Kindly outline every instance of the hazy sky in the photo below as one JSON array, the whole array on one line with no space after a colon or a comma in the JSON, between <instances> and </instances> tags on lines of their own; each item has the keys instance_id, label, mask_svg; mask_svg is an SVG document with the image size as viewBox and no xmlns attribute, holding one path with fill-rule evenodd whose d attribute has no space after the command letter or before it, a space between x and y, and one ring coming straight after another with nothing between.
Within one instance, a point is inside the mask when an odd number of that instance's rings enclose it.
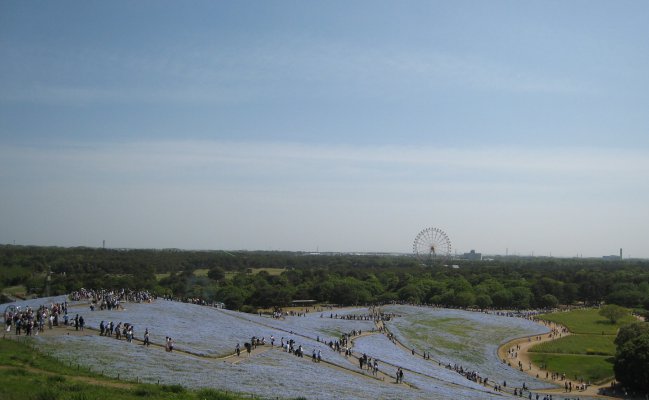
<instances>
[{"instance_id":1,"label":"hazy sky","mask_svg":"<svg viewBox=\"0 0 649 400\"><path fill-rule=\"evenodd\" d=\"M643 1L230 1L5 1L0 2L0 243L79 246L136 247L207 249L410 252L417 232L432 225L446 231L457 251L568 256L597 256L615 254L624 247L625 256L649 258L649 2Z\"/></svg>"}]
</instances>

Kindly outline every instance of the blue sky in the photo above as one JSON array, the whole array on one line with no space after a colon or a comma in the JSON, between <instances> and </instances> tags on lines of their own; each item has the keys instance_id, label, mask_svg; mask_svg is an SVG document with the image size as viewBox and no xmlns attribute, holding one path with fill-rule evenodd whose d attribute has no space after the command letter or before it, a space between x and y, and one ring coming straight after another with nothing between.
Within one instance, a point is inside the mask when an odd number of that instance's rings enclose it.
<instances>
[{"instance_id":1,"label":"blue sky","mask_svg":"<svg viewBox=\"0 0 649 400\"><path fill-rule=\"evenodd\" d=\"M99 246L104 239L110 247L176 247L180 248L408 252L416 233L430 225L446 230L458 252L504 253L600 256L617 253L621 246L631 257L648 257L649 193L649 5L645 2L383 1L274 1L200 2L5 1L0 4L0 219L0 243Z\"/></svg>"}]
</instances>

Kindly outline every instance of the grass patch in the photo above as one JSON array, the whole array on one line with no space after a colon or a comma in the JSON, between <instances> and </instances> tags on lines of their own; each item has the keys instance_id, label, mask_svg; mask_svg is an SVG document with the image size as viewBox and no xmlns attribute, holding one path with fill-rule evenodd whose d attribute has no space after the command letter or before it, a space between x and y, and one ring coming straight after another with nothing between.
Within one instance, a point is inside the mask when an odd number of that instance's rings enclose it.
<instances>
[{"instance_id":1,"label":"grass patch","mask_svg":"<svg viewBox=\"0 0 649 400\"><path fill-rule=\"evenodd\" d=\"M251 268L250 274L255 275L263 271L267 273L272 276L277 276L282 274L287 269L283 268ZM210 269L206 268L200 268L192 271L193 275L197 277L207 277ZM225 271L225 280L231 280L236 274L240 273L240 271ZM157 281L167 278L172 274L170 273L156 273L155 276Z\"/></svg>"},{"instance_id":2,"label":"grass patch","mask_svg":"<svg viewBox=\"0 0 649 400\"><path fill-rule=\"evenodd\" d=\"M196 269L193 271L193 275L197 277L207 277L210 269L204 268L201 269Z\"/></svg>"},{"instance_id":3,"label":"grass patch","mask_svg":"<svg viewBox=\"0 0 649 400\"><path fill-rule=\"evenodd\" d=\"M614 356L616 349L614 342L614 337L609 335L571 335L559 339L538 344L530 348L529 352L552 353L575 354L588 355L597 355Z\"/></svg>"},{"instance_id":4,"label":"grass patch","mask_svg":"<svg viewBox=\"0 0 649 400\"><path fill-rule=\"evenodd\" d=\"M16 286L5 287L2 292L4 292L11 295L23 295L28 292L26 286L22 285L18 285Z\"/></svg>"},{"instance_id":5,"label":"grass patch","mask_svg":"<svg viewBox=\"0 0 649 400\"><path fill-rule=\"evenodd\" d=\"M159 281L165 278L167 278L172 274L170 273L156 273L155 276L156 280Z\"/></svg>"},{"instance_id":6,"label":"grass patch","mask_svg":"<svg viewBox=\"0 0 649 400\"><path fill-rule=\"evenodd\" d=\"M613 365L613 359L616 349L614 341L620 327L636 320L629 314L613 325L608 319L599 315L599 309L585 309L541 315L539 318L561 324L569 329L573 335L534 346L530 350L530 357L535 364L540 365L545 364L547 370L565 374L571 379L582 379L594 383L614 378Z\"/></svg>"},{"instance_id":7,"label":"grass patch","mask_svg":"<svg viewBox=\"0 0 649 400\"><path fill-rule=\"evenodd\" d=\"M585 381L593 383L613 378L614 374L613 370L612 357L604 356L591 356L585 355L563 354L530 353L530 357L533 363L540 365L545 365L545 370L556 372L561 374L565 373L567 378L573 380L584 379Z\"/></svg>"},{"instance_id":8,"label":"grass patch","mask_svg":"<svg viewBox=\"0 0 649 400\"><path fill-rule=\"evenodd\" d=\"M324 335L319 339L324 340L329 340L332 338L340 338L342 334L343 333L339 330L335 329L327 329L321 328L317 330Z\"/></svg>"},{"instance_id":9,"label":"grass patch","mask_svg":"<svg viewBox=\"0 0 649 400\"><path fill-rule=\"evenodd\" d=\"M587 309L585 310L576 310L565 312L560 312L540 315L538 318L560 324L567 327L572 333L579 334L616 335L620 327L635 321L634 317L630 315L623 318L615 324L611 324L608 319L599 315L599 309Z\"/></svg>"},{"instance_id":10,"label":"grass patch","mask_svg":"<svg viewBox=\"0 0 649 400\"><path fill-rule=\"evenodd\" d=\"M282 274L287 269L283 268L253 268L252 271L252 275L257 274L263 271L267 273L272 276L277 276Z\"/></svg>"},{"instance_id":11,"label":"grass patch","mask_svg":"<svg viewBox=\"0 0 649 400\"><path fill-rule=\"evenodd\" d=\"M250 268L250 275L255 275L263 271L267 273L272 276L277 276L281 274L287 270L284 268ZM234 276L241 271L225 271L225 280L232 280Z\"/></svg>"},{"instance_id":12,"label":"grass patch","mask_svg":"<svg viewBox=\"0 0 649 400\"><path fill-rule=\"evenodd\" d=\"M474 345L475 338L474 333L476 329L465 319L453 317L422 319L417 316L411 317L409 316L405 318L411 323L407 325L402 324L398 327L400 331L415 347L425 349L437 349L447 354L452 354L456 357L464 361L478 363L484 361L481 353L465 351ZM444 332L443 336L440 332Z\"/></svg>"}]
</instances>

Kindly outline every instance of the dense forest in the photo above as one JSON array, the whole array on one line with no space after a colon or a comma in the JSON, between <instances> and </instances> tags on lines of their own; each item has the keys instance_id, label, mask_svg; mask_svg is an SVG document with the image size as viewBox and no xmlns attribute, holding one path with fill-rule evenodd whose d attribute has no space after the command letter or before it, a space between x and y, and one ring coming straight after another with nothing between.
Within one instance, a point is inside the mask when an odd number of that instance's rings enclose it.
<instances>
[{"instance_id":1,"label":"dense forest","mask_svg":"<svg viewBox=\"0 0 649 400\"><path fill-rule=\"evenodd\" d=\"M504 308L554 307L560 304L593 303L604 302L637 309L649 309L649 260L617 260L501 257L485 261L452 260L454 267L442 266L424 267L412 256L368 255L331 255L285 252L247 252L156 250L131 250L18 246L0 245L0 289L22 287L27 294L52 295L65 293L82 288L129 288L150 290L154 294L223 302L230 309L252 310L258 307L285 306L296 300L315 300L319 302L345 305L400 301L462 307L470 306Z\"/></svg>"}]
</instances>

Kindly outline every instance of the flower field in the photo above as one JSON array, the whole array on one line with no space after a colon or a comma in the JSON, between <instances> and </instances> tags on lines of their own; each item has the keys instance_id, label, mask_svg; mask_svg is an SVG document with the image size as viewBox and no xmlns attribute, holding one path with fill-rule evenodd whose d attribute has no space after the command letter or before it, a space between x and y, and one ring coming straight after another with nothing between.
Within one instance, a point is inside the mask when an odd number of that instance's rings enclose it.
<instances>
[{"instance_id":1,"label":"flower field","mask_svg":"<svg viewBox=\"0 0 649 400\"><path fill-rule=\"evenodd\" d=\"M279 319L163 300L158 300L150 304L125 303L125 310L90 311L85 303L72 303L69 312L72 318L78 313L83 316L89 329L82 335L43 335L36 338L37 345L43 350L71 363L79 364L110 376L156 383L179 384L190 387L211 387L272 398L345 399L455 399L459 398L488 399L508 397L512 391L494 392L492 386L485 386L473 381L437 362L457 364L474 371L494 382L508 381L508 388L519 387L524 381L529 387L538 388L548 386L502 364L495 353L498 345L511 337L545 332L545 328L524 319L461 311L405 306L384 307L384 311L400 315L385 324L401 343L430 353L433 360L426 360L391 342L386 335L371 331L376 328L373 322L359 319L330 318L329 311L308 313L304 316L289 316ZM141 339L145 328L149 329L152 343L162 345L168 335L175 341L175 352L166 352L159 346L144 347L138 340L131 343L99 335L96 330L101 321L125 322L135 325L135 337ZM360 329L367 334L354 339L354 356L365 354L379 360L380 373L375 377L368 371L359 369L357 358L333 351L323 342L336 339L338 334ZM237 343L243 344L253 336L265 338L268 344L272 334L277 345L283 339L292 339L305 350L303 359L275 347L264 346L249 357L243 350L240 358L232 355ZM333 311L340 315L365 315L369 311L365 307ZM397 367L403 368L405 376L403 385L395 383L394 376ZM311 362L311 353L321 351L323 363ZM32 307L52 301L41 299L30 303Z\"/></svg>"},{"instance_id":2,"label":"flower field","mask_svg":"<svg viewBox=\"0 0 649 400\"><path fill-rule=\"evenodd\" d=\"M409 348L415 348L417 352L430 352L431 358L444 364L458 365L481 374L496 382L507 382L509 386L521 387L523 383L532 388L548 387L547 383L535 379L502 363L498 358L497 351L499 345L517 337L547 333L548 328L526 319L459 310L422 307L398 306L385 307L385 311L395 313L401 316L386 326Z\"/></svg>"}]
</instances>

